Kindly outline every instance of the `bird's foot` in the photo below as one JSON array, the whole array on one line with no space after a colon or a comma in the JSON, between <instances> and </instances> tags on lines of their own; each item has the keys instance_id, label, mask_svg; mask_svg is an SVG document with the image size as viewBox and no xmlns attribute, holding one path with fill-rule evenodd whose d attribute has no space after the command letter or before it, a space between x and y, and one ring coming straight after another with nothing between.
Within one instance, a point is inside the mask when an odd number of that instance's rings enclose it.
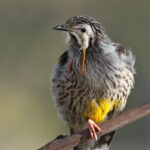
<instances>
[{"instance_id":1,"label":"bird's foot","mask_svg":"<svg viewBox=\"0 0 150 150\"><path fill-rule=\"evenodd\" d=\"M91 138L97 140L97 136L96 132L101 131L101 129L93 120L89 119L88 120L88 130L89 128Z\"/></svg>"}]
</instances>

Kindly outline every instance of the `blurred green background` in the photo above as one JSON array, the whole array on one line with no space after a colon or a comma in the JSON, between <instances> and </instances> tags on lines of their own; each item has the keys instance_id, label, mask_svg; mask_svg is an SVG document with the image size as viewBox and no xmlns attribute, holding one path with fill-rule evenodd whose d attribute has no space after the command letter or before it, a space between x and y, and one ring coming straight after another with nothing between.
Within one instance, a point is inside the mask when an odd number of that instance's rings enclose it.
<instances>
[{"instance_id":1,"label":"blurred green background","mask_svg":"<svg viewBox=\"0 0 150 150\"><path fill-rule=\"evenodd\" d=\"M110 37L115 41L122 43L126 46L131 48L136 56L136 65L137 71L135 88L132 93L127 104L127 109L143 103L150 100L150 24L150 1L146 0L141 1L133 0L128 0L124 1L118 0L78 0L74 1L66 0L0 0L0 150L35 150L51 140L60 134L68 134L68 129L58 116L55 108L52 102L52 98L49 80L53 69L53 65L57 63L57 60L61 53L66 49L66 45L63 43L63 39L60 33L53 31L52 27L61 23L62 23L71 16L76 15L88 15L93 17L102 23ZM150 117L147 117L118 130L112 145L111 150L150 150Z\"/></svg>"}]
</instances>

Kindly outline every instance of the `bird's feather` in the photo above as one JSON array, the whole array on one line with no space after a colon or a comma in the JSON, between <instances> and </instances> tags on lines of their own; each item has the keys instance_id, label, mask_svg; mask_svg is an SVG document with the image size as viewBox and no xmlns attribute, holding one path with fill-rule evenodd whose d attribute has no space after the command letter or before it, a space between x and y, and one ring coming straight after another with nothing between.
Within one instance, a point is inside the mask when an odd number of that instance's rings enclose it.
<instances>
[{"instance_id":1,"label":"bird's feather","mask_svg":"<svg viewBox=\"0 0 150 150\"><path fill-rule=\"evenodd\" d=\"M113 42L107 35L101 24L94 20L93 18L85 16L77 16L69 19L66 23L66 30L68 29L68 34L70 37L70 45L69 50L64 52L60 57L53 76L53 91L55 98L56 105L62 117L67 123L68 127L74 132L77 132L87 128L87 120L91 119L97 123L106 121L114 116L118 114L125 108L126 102L134 83L134 66L135 60L131 52L129 51L120 44ZM97 141L91 140L76 147L75 150L108 150L110 146L114 133L112 132L108 134L101 137L99 135ZM80 27L86 27L85 24L87 24L91 29L89 34L88 29L85 33L89 43L86 46L86 62L84 66L84 78L81 71L82 65L82 61L81 50L84 44L84 37L81 31L80 32Z\"/></svg>"}]
</instances>

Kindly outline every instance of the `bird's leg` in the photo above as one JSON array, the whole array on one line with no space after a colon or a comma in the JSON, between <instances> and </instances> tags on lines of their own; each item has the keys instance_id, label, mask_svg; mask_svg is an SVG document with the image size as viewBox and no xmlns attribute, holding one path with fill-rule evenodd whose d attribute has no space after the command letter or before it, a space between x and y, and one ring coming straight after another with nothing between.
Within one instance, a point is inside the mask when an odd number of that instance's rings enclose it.
<instances>
[{"instance_id":1,"label":"bird's leg","mask_svg":"<svg viewBox=\"0 0 150 150\"><path fill-rule=\"evenodd\" d=\"M88 128L90 132L90 135L92 139L96 139L97 141L97 136L96 132L101 131L101 129L93 120L89 119L88 120Z\"/></svg>"}]
</instances>

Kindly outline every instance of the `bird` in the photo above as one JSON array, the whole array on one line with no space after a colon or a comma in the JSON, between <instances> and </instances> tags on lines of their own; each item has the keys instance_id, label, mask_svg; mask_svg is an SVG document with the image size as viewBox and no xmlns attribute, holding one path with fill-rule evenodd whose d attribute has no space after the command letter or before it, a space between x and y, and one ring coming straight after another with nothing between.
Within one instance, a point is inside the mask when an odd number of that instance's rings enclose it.
<instances>
[{"instance_id":1,"label":"bird","mask_svg":"<svg viewBox=\"0 0 150 150\"><path fill-rule=\"evenodd\" d=\"M59 58L57 64L55 65L52 77L52 89L54 97L54 102L62 119L66 122L71 134L81 131L88 128L91 139L87 142L79 145L74 149L79 150L109 150L115 131L102 136L98 136L97 133L102 131L100 127L96 124L104 122L121 113L124 109L126 105L127 99L131 91L134 86L135 64L135 58L130 49L126 48L121 44L113 41L107 34L105 30L102 26L97 20L92 17L86 16L73 16L64 23L53 28L54 30L63 31L66 36L66 40L68 47Z\"/></svg>"}]
</instances>

